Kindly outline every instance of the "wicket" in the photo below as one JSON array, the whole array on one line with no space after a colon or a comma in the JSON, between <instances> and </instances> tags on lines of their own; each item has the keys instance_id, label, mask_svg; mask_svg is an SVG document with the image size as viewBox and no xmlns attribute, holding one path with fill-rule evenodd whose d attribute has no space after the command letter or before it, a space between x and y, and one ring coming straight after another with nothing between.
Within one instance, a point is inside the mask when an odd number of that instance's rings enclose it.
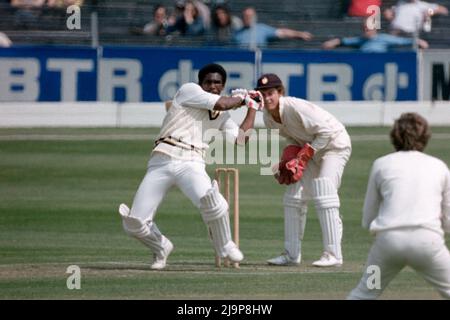
<instances>
[{"instance_id":1,"label":"wicket","mask_svg":"<svg viewBox=\"0 0 450 320\"><path fill-rule=\"evenodd\" d=\"M222 189L222 177L224 175L223 194L230 207L230 217L231 215L231 210L233 214L233 240L239 248L239 170L235 168L217 168L215 171L215 178L218 183L220 189ZM234 191L232 199L233 203L233 207L231 204L230 191L230 184L231 176L233 176L234 183L233 187ZM216 267L221 267L221 257L216 254L215 261ZM224 266L229 268L230 264L228 259L224 259ZM234 268L239 268L239 263L234 263Z\"/></svg>"}]
</instances>

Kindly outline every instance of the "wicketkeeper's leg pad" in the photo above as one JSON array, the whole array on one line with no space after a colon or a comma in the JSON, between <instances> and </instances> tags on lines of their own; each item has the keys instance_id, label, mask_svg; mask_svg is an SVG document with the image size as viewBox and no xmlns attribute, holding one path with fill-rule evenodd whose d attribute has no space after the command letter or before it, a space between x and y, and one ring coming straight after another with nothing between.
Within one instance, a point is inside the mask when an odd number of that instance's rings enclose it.
<instances>
[{"instance_id":1,"label":"wicketkeeper's leg pad","mask_svg":"<svg viewBox=\"0 0 450 320\"><path fill-rule=\"evenodd\" d=\"M324 251L327 251L331 253L338 259L342 259L341 243L343 231L342 221L339 214L340 201L336 188L331 179L326 177L318 178L313 180L313 190L315 206L320 223L322 231Z\"/></svg>"},{"instance_id":2,"label":"wicketkeeper's leg pad","mask_svg":"<svg viewBox=\"0 0 450 320\"><path fill-rule=\"evenodd\" d=\"M285 245L285 250L291 259L296 260L300 258L301 254L301 240L303 239L306 222L307 205L306 201L302 200L301 194L292 192L294 188L288 188L283 198L284 212L284 223Z\"/></svg>"},{"instance_id":3,"label":"wicketkeeper's leg pad","mask_svg":"<svg viewBox=\"0 0 450 320\"><path fill-rule=\"evenodd\" d=\"M217 182L213 179L212 186L207 192L205 196L200 199L200 210L204 221L207 225L210 231L214 247L217 253L222 257L226 257L226 253L224 248L231 240L231 233L229 221L229 206L227 202L220 192Z\"/></svg>"}]
</instances>

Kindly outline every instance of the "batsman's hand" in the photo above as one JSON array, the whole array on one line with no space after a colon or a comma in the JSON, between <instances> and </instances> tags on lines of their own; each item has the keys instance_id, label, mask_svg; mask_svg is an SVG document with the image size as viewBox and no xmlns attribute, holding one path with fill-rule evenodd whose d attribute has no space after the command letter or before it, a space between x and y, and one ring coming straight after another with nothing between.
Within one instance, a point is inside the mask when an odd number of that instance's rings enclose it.
<instances>
[{"instance_id":1,"label":"batsman's hand","mask_svg":"<svg viewBox=\"0 0 450 320\"><path fill-rule=\"evenodd\" d=\"M245 96L248 95L248 91L247 89L239 88L237 89L235 89L231 91L231 96L234 97L241 97L243 100Z\"/></svg>"},{"instance_id":2,"label":"batsman's hand","mask_svg":"<svg viewBox=\"0 0 450 320\"><path fill-rule=\"evenodd\" d=\"M262 95L259 91L251 90L250 91L246 89L238 88L240 89L235 89L231 91L231 95L234 97L240 97L242 100L242 105L245 105L249 108L256 109L254 110L261 111L264 107L264 101Z\"/></svg>"}]
</instances>

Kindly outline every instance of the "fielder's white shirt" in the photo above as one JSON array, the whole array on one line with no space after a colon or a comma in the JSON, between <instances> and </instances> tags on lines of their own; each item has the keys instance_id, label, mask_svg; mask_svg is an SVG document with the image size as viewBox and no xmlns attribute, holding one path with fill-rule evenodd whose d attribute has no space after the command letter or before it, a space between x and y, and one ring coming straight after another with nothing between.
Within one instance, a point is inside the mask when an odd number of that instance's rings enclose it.
<instances>
[{"instance_id":1,"label":"fielder's white shirt","mask_svg":"<svg viewBox=\"0 0 450 320\"><path fill-rule=\"evenodd\" d=\"M394 8L395 14L394 20L392 22L392 27L406 32L412 33L421 29L424 21L424 16L427 12L430 9L434 10L438 8L438 4L432 4L427 2L421 1L412 2L400 1L398 5Z\"/></svg>"},{"instance_id":2,"label":"fielder's white shirt","mask_svg":"<svg viewBox=\"0 0 450 320\"><path fill-rule=\"evenodd\" d=\"M237 124L232 120L228 112L221 112L212 110L221 96L204 91L198 84L192 83L186 83L178 90L164 119L161 130L156 140L165 139L169 140L171 144L165 143L160 143L152 150L166 154L177 159L199 161L204 162L205 152L207 150L209 141L214 132L207 130L214 129L226 131L228 137L234 139L238 136L239 128Z\"/></svg>"},{"instance_id":3,"label":"fielder's white shirt","mask_svg":"<svg viewBox=\"0 0 450 320\"><path fill-rule=\"evenodd\" d=\"M363 219L362 224L364 228L369 228L372 233L385 230L407 227L422 227L430 229L443 235L443 229L450 233L450 171L444 162L436 158L417 151L399 151L379 158L373 164L368 183L363 212Z\"/></svg>"},{"instance_id":4,"label":"fielder's white shirt","mask_svg":"<svg viewBox=\"0 0 450 320\"><path fill-rule=\"evenodd\" d=\"M310 143L312 147L316 150L316 155L322 151L337 149L343 149L351 146L350 140L344 126L335 117L325 110L314 104L306 100L293 97L280 97L279 104L279 110L282 123L276 122L268 111L264 110L263 119L266 127L279 130L280 135L288 139L290 143L302 146L306 143Z\"/></svg>"}]
</instances>

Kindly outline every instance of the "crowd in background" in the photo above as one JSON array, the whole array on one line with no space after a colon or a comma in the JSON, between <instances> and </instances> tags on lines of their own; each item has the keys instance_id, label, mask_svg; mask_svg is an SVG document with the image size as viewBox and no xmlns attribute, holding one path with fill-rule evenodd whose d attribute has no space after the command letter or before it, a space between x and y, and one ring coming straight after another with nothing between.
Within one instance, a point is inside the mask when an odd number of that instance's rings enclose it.
<instances>
[{"instance_id":1,"label":"crowd in background","mask_svg":"<svg viewBox=\"0 0 450 320\"><path fill-rule=\"evenodd\" d=\"M314 36L314 30L297 30L289 27L272 26L258 20L257 8L249 6L238 12L231 7L227 0L175 0L171 6L149 2L153 15L146 24L133 29L133 33L145 36L157 37L168 40L183 37L202 37L208 46L235 46L249 48L268 46L273 40L294 39L305 41L310 41ZM331 38L321 44L323 49L333 49L339 47L352 47L368 52L384 52L396 47L428 48L428 43L420 38L422 34L431 30L432 17L438 15L448 16L448 9L442 5L415 0L400 0L392 7L383 4L382 0L339 0L340 7L343 12L343 19L360 19L362 24L361 36L354 37ZM66 19L66 8L71 5L83 5L83 0L0 0L9 5L13 19L14 28L26 30L35 28L38 24L45 24L46 28L53 24L57 30ZM378 14L377 18L389 23L389 27L380 32L380 26L376 24L374 13ZM0 34L0 46L10 46L11 42L6 34ZM371 11L371 5L381 8L380 12ZM96 2L84 1L90 5ZM377 27L371 29L370 25Z\"/></svg>"}]
</instances>

